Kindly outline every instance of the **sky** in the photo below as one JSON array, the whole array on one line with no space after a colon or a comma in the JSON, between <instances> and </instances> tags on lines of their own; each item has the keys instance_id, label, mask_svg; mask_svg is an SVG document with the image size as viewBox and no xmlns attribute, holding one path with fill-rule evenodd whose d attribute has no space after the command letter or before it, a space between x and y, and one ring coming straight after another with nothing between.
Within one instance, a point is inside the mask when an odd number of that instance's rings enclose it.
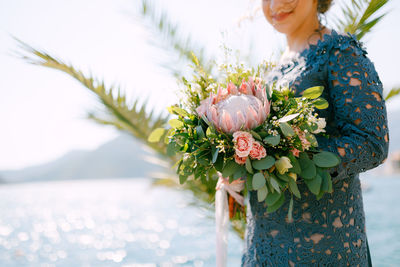
<instances>
[{"instance_id":1,"label":"sky","mask_svg":"<svg viewBox=\"0 0 400 267\"><path fill-rule=\"evenodd\" d=\"M101 108L93 94L73 79L61 72L32 65L12 55L12 51L21 51L12 35L38 49L43 50L73 65L86 73L90 72L105 81L107 85L115 83L120 85L130 99L148 99L148 106L153 107L159 112L164 112L166 107L178 101L176 94L178 87L176 81L161 64L174 64L176 56L163 49L163 40L136 15L139 1L131 0L35 0L0 0L0 96L0 170L18 169L54 160L71 150L80 149L93 149L117 136L119 132L110 126L99 125L85 118L87 112ZM182 32L190 34L196 42L203 44L211 54L221 55L221 44L240 50L242 54L251 53L256 60L268 59L285 45L284 37L272 29L258 11L254 20L246 20L238 26L239 19L262 1L240 0L170 0L166 1L154 0L157 7L167 10L171 20L180 23ZM400 1L392 0L386 10L390 11L388 15L364 41L370 58L374 64L386 89L400 84L397 65L400 60L400 54L397 50L400 45ZM400 96L387 104L389 112L400 109ZM338 7L334 6L330 13L338 12Z\"/></svg>"}]
</instances>

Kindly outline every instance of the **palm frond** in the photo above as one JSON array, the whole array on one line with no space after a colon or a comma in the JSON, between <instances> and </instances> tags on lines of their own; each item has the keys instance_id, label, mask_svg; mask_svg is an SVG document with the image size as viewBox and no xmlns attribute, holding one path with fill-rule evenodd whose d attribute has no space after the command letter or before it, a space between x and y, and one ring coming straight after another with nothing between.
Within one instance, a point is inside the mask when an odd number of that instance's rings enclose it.
<instances>
[{"instance_id":1,"label":"palm frond","mask_svg":"<svg viewBox=\"0 0 400 267\"><path fill-rule=\"evenodd\" d=\"M142 0L141 4L140 13L143 19L150 23L144 24L157 33L157 38L161 37L167 42L162 42L160 43L164 44L163 48L169 51L173 50L175 52L186 61L184 65L178 64L165 63L161 65L170 70L173 75L177 78L184 76L182 70L187 67L187 62L197 65L200 65L203 70L208 73L212 73L213 65L210 63L214 60L213 56L206 58L206 49L200 45L198 41L193 41L192 37L187 34L185 36L179 28L179 24L173 23L170 19L166 11L156 9L151 1L147 0ZM155 42L158 47L160 42Z\"/></svg>"},{"instance_id":2,"label":"palm frond","mask_svg":"<svg viewBox=\"0 0 400 267\"><path fill-rule=\"evenodd\" d=\"M98 97L97 98L104 107L102 114L98 112L89 112L87 117L99 123L113 126L120 130L127 131L140 140L144 142L162 155L166 155L166 146L163 142L157 143L151 143L147 142L147 138L153 130L166 124L169 115L161 115L154 117L154 109L147 114L145 110L147 101L139 107L139 101L135 100L132 105L128 105L126 97L119 87L113 86L107 88L103 81L93 77L92 75L87 75L70 64L68 64L42 51L37 50L15 37L12 37L18 42L20 46L26 53L15 52L20 57L28 63L58 70L64 72L78 81Z\"/></svg>"},{"instance_id":3,"label":"palm frond","mask_svg":"<svg viewBox=\"0 0 400 267\"><path fill-rule=\"evenodd\" d=\"M385 99L386 101L390 99L395 96L399 95L400 93L400 87L396 88L392 88L386 96Z\"/></svg>"},{"instance_id":4,"label":"palm frond","mask_svg":"<svg viewBox=\"0 0 400 267\"><path fill-rule=\"evenodd\" d=\"M348 32L355 35L360 40L376 25L387 15L387 11L382 13L382 9L390 0L353 0L349 1L341 1L341 10L343 14L344 18L338 19L334 22L337 29L343 32Z\"/></svg>"}]
</instances>

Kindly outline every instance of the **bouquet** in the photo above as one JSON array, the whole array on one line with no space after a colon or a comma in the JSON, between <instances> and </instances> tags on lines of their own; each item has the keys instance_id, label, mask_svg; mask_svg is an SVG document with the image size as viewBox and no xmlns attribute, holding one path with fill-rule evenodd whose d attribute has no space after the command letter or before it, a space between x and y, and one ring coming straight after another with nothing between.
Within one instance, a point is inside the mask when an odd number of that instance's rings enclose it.
<instances>
[{"instance_id":1,"label":"bouquet","mask_svg":"<svg viewBox=\"0 0 400 267\"><path fill-rule=\"evenodd\" d=\"M332 192L332 182L328 169L337 166L341 159L333 153L319 150L315 134L324 134L326 123L324 118L319 118L316 109L324 109L328 107L328 102L322 98L323 86L317 86L304 90L301 97L296 97L294 92L288 88L279 88L272 84L267 84L262 78L262 68L246 70L241 66L224 66L227 75L224 81L204 83L204 79L198 79L191 83L184 80L187 91L186 107L182 104L169 107L169 112L177 117L169 121L170 129L158 128L149 137L149 141L159 141L162 135L168 144L167 151L170 156L178 152L181 156L175 165L180 183L185 183L189 177L205 181L219 175L216 190L217 243L224 242L227 219L226 213L228 204L226 191L229 195L230 218L244 215L245 209L232 209L233 199L243 207L245 190L256 190L258 201L267 203L267 212L273 212L280 208L285 200L285 191L291 192L287 219L292 222L293 198L302 198L297 184L303 181L318 200L327 192Z\"/></svg>"}]
</instances>

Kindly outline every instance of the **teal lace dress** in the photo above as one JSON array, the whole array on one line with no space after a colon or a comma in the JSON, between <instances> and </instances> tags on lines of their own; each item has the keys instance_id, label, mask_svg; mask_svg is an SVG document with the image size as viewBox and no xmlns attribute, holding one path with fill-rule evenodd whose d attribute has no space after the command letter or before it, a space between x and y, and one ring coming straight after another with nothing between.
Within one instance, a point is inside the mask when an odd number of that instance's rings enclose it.
<instances>
[{"instance_id":1,"label":"teal lace dress","mask_svg":"<svg viewBox=\"0 0 400 267\"><path fill-rule=\"evenodd\" d=\"M333 192L325 195L319 200L306 188L301 177L296 181L303 195L301 199L294 198L293 222L288 222L287 215L290 197L289 192L285 191L285 204L274 213L266 213L266 202L258 202L256 191L250 191L245 242L242 258L242 266L372 266L366 232L362 194L359 177L360 173L380 165L387 157L389 140L385 102L382 95L382 84L374 67L361 43L352 35L342 35L332 30L332 34L325 34L322 40L290 59L282 60L266 78L271 82L285 83L295 90L297 95L301 95L302 91L310 87L321 85L325 87L323 96L330 104L328 109L319 111L320 116L326 118L327 123L326 130L330 138L318 137L318 142L321 149L339 154L342 160L341 165L332 170ZM339 153L337 147L344 148L345 153Z\"/></svg>"}]
</instances>

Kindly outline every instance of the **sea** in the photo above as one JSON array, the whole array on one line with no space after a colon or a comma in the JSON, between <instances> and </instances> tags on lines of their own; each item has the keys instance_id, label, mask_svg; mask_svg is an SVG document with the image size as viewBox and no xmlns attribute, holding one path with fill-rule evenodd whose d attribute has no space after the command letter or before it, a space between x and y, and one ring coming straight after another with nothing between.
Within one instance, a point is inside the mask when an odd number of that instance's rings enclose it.
<instances>
[{"instance_id":1,"label":"sea","mask_svg":"<svg viewBox=\"0 0 400 267\"><path fill-rule=\"evenodd\" d=\"M213 207L206 205L197 205L192 193L163 186L153 186L149 178L133 178L131 179L112 179L24 183L20 184L1 184L0 189L0 267L11 267L38 266L43 267L58 266L63 267L80 266L84 267L119 266L128 267L215 266L215 228ZM363 197L366 216L366 226L370 249L374 266L400 266L400 177L392 176L379 177L369 176L362 179L364 187ZM231 228L228 237L228 266L239 266L243 248L243 242Z\"/></svg>"}]
</instances>

